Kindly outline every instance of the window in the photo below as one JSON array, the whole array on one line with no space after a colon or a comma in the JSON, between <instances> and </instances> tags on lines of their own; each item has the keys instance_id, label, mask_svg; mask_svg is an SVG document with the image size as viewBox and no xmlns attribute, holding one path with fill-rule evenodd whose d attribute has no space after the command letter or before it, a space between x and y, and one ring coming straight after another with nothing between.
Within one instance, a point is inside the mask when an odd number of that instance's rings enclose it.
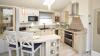
<instances>
[{"instance_id":1,"label":"window","mask_svg":"<svg viewBox=\"0 0 100 56\"><path fill-rule=\"evenodd\" d=\"M39 24L43 24L46 23L44 24L49 25L53 23L53 16L52 18L53 14L53 13L44 12L40 12L39 20Z\"/></svg>"},{"instance_id":2,"label":"window","mask_svg":"<svg viewBox=\"0 0 100 56\"><path fill-rule=\"evenodd\" d=\"M15 20L14 15L15 15L14 12L15 11L14 8L8 7L4 7L0 6L0 34L4 34L2 33L6 30L15 30L15 21L14 18Z\"/></svg>"}]
</instances>

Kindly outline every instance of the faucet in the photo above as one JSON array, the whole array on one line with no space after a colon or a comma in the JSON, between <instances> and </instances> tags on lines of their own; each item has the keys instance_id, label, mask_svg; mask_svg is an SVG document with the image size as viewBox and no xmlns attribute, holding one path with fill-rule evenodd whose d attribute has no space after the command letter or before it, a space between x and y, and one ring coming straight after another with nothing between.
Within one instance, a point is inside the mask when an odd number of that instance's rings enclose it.
<instances>
[{"instance_id":1,"label":"faucet","mask_svg":"<svg viewBox=\"0 0 100 56\"><path fill-rule=\"evenodd\" d=\"M68 27L69 29L69 24L67 25Z\"/></svg>"},{"instance_id":2,"label":"faucet","mask_svg":"<svg viewBox=\"0 0 100 56\"><path fill-rule=\"evenodd\" d=\"M43 26L45 30L45 23L43 23Z\"/></svg>"}]
</instances>

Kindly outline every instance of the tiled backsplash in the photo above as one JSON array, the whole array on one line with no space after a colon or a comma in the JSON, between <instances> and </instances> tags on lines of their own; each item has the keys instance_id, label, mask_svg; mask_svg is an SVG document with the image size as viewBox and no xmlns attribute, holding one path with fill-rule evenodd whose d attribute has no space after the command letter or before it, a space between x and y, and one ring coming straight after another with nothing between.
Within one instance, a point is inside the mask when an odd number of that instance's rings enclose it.
<instances>
[{"instance_id":1,"label":"tiled backsplash","mask_svg":"<svg viewBox=\"0 0 100 56\"><path fill-rule=\"evenodd\" d=\"M35 29L39 28L43 28L44 26L43 24L39 24L37 21L37 23L33 22L35 23L31 22L29 23L24 23L20 24L20 27L28 27L29 28L30 27ZM46 27L51 28L55 28L55 24L45 24L45 28Z\"/></svg>"}]
</instances>

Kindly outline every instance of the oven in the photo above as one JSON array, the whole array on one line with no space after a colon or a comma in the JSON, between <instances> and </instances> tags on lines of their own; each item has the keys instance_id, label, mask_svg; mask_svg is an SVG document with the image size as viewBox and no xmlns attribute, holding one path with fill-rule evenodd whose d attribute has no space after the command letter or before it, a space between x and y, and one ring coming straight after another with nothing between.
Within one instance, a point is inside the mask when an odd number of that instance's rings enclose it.
<instances>
[{"instance_id":1,"label":"oven","mask_svg":"<svg viewBox=\"0 0 100 56\"><path fill-rule=\"evenodd\" d=\"M64 42L68 45L72 47L74 46L72 46L73 42L73 33L68 31L65 31L64 38Z\"/></svg>"}]
</instances>

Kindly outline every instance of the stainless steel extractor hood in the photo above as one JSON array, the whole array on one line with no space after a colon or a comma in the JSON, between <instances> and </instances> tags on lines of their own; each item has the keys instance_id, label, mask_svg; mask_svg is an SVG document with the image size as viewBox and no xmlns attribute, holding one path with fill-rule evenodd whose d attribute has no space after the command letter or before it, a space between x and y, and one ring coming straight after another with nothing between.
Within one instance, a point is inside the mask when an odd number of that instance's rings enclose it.
<instances>
[{"instance_id":1,"label":"stainless steel extractor hood","mask_svg":"<svg viewBox=\"0 0 100 56\"><path fill-rule=\"evenodd\" d=\"M84 30L84 27L80 18L81 17L73 17L72 20L71 25L70 23L69 29L75 29L80 30Z\"/></svg>"},{"instance_id":2,"label":"stainless steel extractor hood","mask_svg":"<svg viewBox=\"0 0 100 56\"><path fill-rule=\"evenodd\" d=\"M69 29L84 30L84 28L81 20L79 14L79 3L78 2L74 2L73 4L72 2L72 10L70 16L72 17L72 21L69 27Z\"/></svg>"}]
</instances>

